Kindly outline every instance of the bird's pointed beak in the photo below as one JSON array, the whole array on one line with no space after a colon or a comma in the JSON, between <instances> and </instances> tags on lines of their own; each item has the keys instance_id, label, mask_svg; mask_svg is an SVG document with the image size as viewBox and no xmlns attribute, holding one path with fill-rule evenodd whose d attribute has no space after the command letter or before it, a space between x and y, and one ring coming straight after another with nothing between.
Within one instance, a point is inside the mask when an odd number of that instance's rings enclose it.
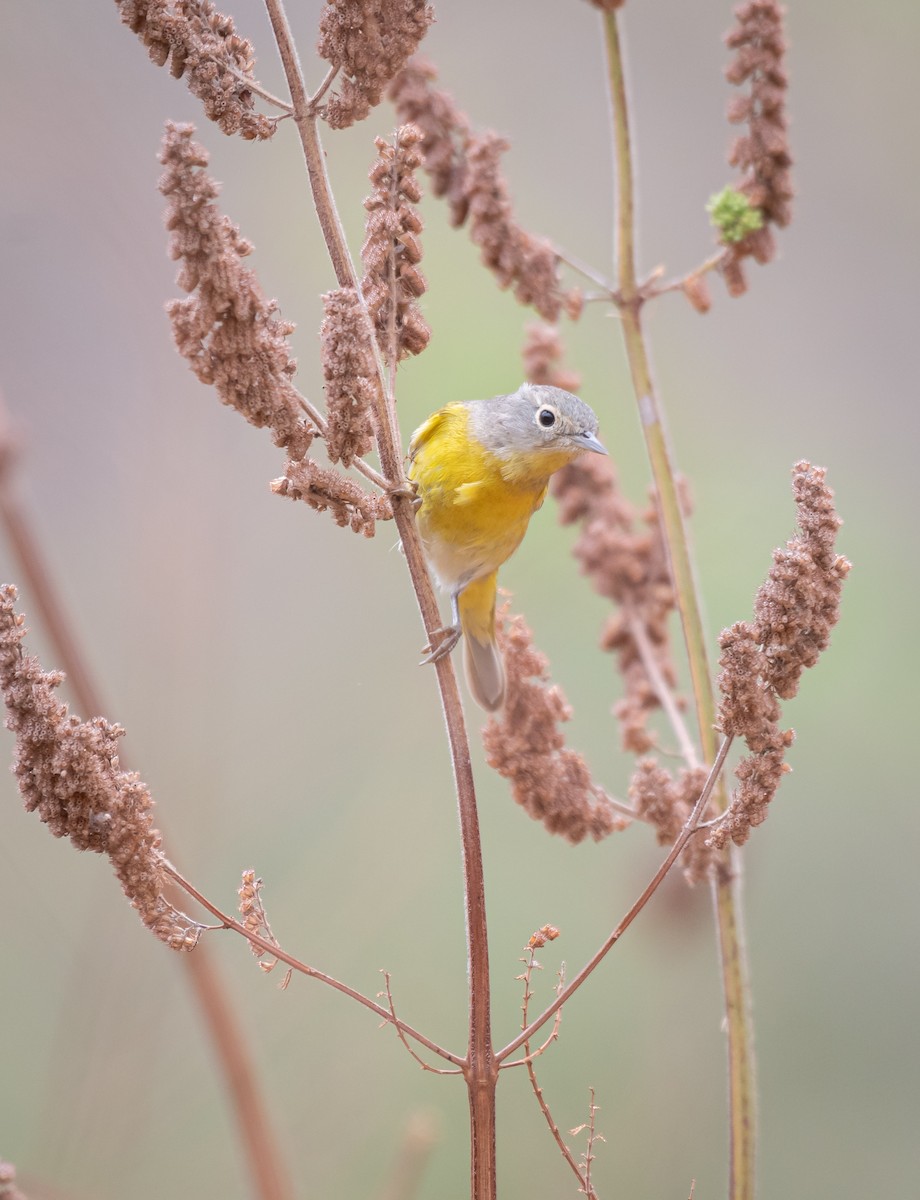
<instances>
[{"instance_id":1,"label":"bird's pointed beak","mask_svg":"<svg viewBox=\"0 0 920 1200\"><path fill-rule=\"evenodd\" d=\"M597 437L596 435L588 433L583 433L579 435L579 441L583 449L595 452L604 455L608 454L607 450Z\"/></svg>"}]
</instances>

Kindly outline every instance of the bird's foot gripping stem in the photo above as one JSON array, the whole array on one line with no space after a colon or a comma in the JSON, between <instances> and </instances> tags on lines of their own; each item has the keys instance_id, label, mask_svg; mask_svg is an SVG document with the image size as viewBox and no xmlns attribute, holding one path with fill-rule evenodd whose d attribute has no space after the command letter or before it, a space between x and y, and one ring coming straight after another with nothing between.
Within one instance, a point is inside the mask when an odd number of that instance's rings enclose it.
<instances>
[{"instance_id":1,"label":"bird's foot gripping stem","mask_svg":"<svg viewBox=\"0 0 920 1200\"><path fill-rule=\"evenodd\" d=\"M422 650L424 656L419 665L434 664L449 655L458 643L462 635L462 628L458 625L446 626L434 631L431 640L440 639L435 646L431 643Z\"/></svg>"}]
</instances>

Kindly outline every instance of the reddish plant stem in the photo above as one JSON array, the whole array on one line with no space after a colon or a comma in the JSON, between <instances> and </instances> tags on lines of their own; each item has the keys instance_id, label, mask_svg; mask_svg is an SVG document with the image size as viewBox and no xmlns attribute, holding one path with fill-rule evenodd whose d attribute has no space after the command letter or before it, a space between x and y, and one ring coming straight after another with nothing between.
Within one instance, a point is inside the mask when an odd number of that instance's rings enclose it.
<instances>
[{"instance_id":1,"label":"reddish plant stem","mask_svg":"<svg viewBox=\"0 0 920 1200\"><path fill-rule=\"evenodd\" d=\"M490 990L484 882L477 808L465 720L452 661L449 655L435 664L447 731L458 804L465 889L465 907L469 968L469 1041L464 1073L468 1089L471 1126L471 1195L474 1200L494 1200L496 1191L495 1096L498 1073L491 1036ZM339 286L354 288L363 305L363 297L334 202L318 133L315 107L309 99L282 0L265 0L293 103L294 120L299 133L316 212ZM379 455L383 473L390 483L394 515L428 641L435 639L442 622L415 525L414 510L404 470L394 400L370 318L365 306L365 318L376 359L379 382L376 423Z\"/></svg>"},{"instance_id":2,"label":"reddish plant stem","mask_svg":"<svg viewBox=\"0 0 920 1200\"><path fill-rule=\"evenodd\" d=\"M200 943L194 953L181 955L180 962L187 973L225 1081L256 1195L263 1200L293 1200L294 1190L275 1137L246 1036L211 953ZM12 488L9 476L13 458L5 414L0 410L0 516L24 580L57 659L65 673L72 698L85 720L109 711L103 703L78 646L31 526ZM167 898L174 903L179 894Z\"/></svg>"},{"instance_id":3,"label":"reddish plant stem","mask_svg":"<svg viewBox=\"0 0 920 1200\"><path fill-rule=\"evenodd\" d=\"M317 980L350 997L430 1050L461 1068L465 1065L465 1060L442 1047L398 1018L390 1011L348 985L298 959L285 951L274 941L246 928L240 921L226 913L211 901L183 876L169 861L164 858L163 868L169 877L186 893L220 922L221 926L239 934L255 947L300 973Z\"/></svg>"},{"instance_id":4,"label":"reddish plant stem","mask_svg":"<svg viewBox=\"0 0 920 1200\"><path fill-rule=\"evenodd\" d=\"M699 829L700 820L715 787L733 738L729 736L723 740L704 787L678 838L647 886L606 940L583 968L557 995L556 999L510 1043L496 1053L495 1058L500 1065L520 1046L527 1042L569 999L594 971L648 903L676 861L688 841Z\"/></svg>"}]
</instances>

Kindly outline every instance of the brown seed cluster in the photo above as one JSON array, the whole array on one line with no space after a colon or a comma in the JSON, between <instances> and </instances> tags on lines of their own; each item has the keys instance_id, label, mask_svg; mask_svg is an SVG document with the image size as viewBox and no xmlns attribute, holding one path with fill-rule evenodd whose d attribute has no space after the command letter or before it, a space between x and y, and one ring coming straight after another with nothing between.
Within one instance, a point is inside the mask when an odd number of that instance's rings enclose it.
<instances>
[{"instance_id":1,"label":"brown seed cluster","mask_svg":"<svg viewBox=\"0 0 920 1200\"><path fill-rule=\"evenodd\" d=\"M481 248L483 263L493 272L502 288L511 288L519 302L533 306L544 319L554 322L563 310L574 316L581 310L581 293L576 289L564 294L558 276L559 256L550 243L526 232L515 220L508 186L501 169L501 159L509 144L493 132L474 134L468 121L449 96L435 88L436 70L425 60L413 59L394 81L389 93L401 120L413 122L422 132L422 149L426 170L431 175L433 194L448 197L453 225L468 224L473 242Z\"/></svg>"},{"instance_id":2,"label":"brown seed cluster","mask_svg":"<svg viewBox=\"0 0 920 1200\"><path fill-rule=\"evenodd\" d=\"M577 844L589 835L597 841L629 823L607 804L602 790L593 781L583 756L566 747L560 725L571 717L571 711L560 689L549 682L546 658L533 645L532 633L521 616L516 616L506 626L504 610L496 623L506 671L506 700L501 715L490 719L482 734L488 764L511 783L514 800L534 819L542 821L547 830Z\"/></svg>"},{"instance_id":3,"label":"brown seed cluster","mask_svg":"<svg viewBox=\"0 0 920 1200\"><path fill-rule=\"evenodd\" d=\"M558 387L564 390L577 393L581 383L581 377L576 372L565 369L561 364L564 353L558 326L536 322L527 325L525 329L525 341L522 351L522 355L525 378L531 383Z\"/></svg>"},{"instance_id":4,"label":"brown seed cluster","mask_svg":"<svg viewBox=\"0 0 920 1200\"><path fill-rule=\"evenodd\" d=\"M391 503L386 497L369 494L351 480L330 469L322 468L309 458L301 460L288 460L284 476L271 481L272 493L295 500L302 500L317 512L330 512L336 524L371 538L376 531L376 521L393 519Z\"/></svg>"},{"instance_id":5,"label":"brown seed cluster","mask_svg":"<svg viewBox=\"0 0 920 1200\"><path fill-rule=\"evenodd\" d=\"M528 941L528 947L532 949L542 948L549 942L557 939L560 935L559 929L551 925L545 925L532 934Z\"/></svg>"},{"instance_id":6,"label":"brown seed cluster","mask_svg":"<svg viewBox=\"0 0 920 1200\"><path fill-rule=\"evenodd\" d=\"M422 222L415 206L422 196L415 174L421 162L421 132L412 124L398 128L392 145L380 138L374 139L379 154L370 172L373 191L363 204L367 210L366 233L361 255L365 271L361 289L377 331L378 342L385 358L391 363L424 350L430 338L430 330L422 315L418 299L428 289L424 277L418 267L422 254L420 238Z\"/></svg>"},{"instance_id":7,"label":"brown seed cluster","mask_svg":"<svg viewBox=\"0 0 920 1200\"><path fill-rule=\"evenodd\" d=\"M173 949L194 949L202 927L164 899L165 879L160 851L161 837L153 825L153 802L147 788L135 773L121 771L116 745L125 730L98 717L81 723L53 693L65 677L59 672L43 673L37 659L23 653L24 618L15 612L16 588L6 584L0 591L0 681L8 709L7 726L17 738L12 767L27 811L35 811L55 837L68 837L77 849L107 854L126 895L148 929Z\"/></svg>"},{"instance_id":8,"label":"brown seed cluster","mask_svg":"<svg viewBox=\"0 0 920 1200\"><path fill-rule=\"evenodd\" d=\"M371 108L380 103L385 89L415 51L434 18L433 8L422 0L328 0L320 21L320 34L317 47L319 55L339 70L342 82L338 92L324 107L326 121L334 128L345 128L367 116Z\"/></svg>"},{"instance_id":9,"label":"brown seed cluster","mask_svg":"<svg viewBox=\"0 0 920 1200\"><path fill-rule=\"evenodd\" d=\"M654 736L647 727L648 718L659 706L658 694L650 678L642 651L646 647L666 685L672 689L676 683L676 669L673 658L667 621L676 604L657 510L651 506L640 523L635 508L620 490L611 459L585 454L555 474L552 487L559 504L559 520L564 524L580 523L582 527L573 552L597 592L617 605L602 634L602 647L618 655L619 667L625 682L625 695L614 710L620 722L624 749L643 754L655 745Z\"/></svg>"},{"instance_id":10,"label":"brown seed cluster","mask_svg":"<svg viewBox=\"0 0 920 1200\"><path fill-rule=\"evenodd\" d=\"M798 533L774 553L772 568L755 599L753 623L739 622L722 632L719 685L722 694L718 724L723 733L744 738L749 752L735 771L739 782L724 816L707 840L707 844L719 848L730 839L739 845L746 841L751 829L765 819L767 807L788 767L783 758L794 737L793 731L779 728L780 700L795 696L802 670L813 665L829 643L830 631L838 620L841 589L850 568L850 562L835 552L835 538L841 522L835 509L825 470L802 460L793 469L793 490L796 502Z\"/></svg>"},{"instance_id":11,"label":"brown seed cluster","mask_svg":"<svg viewBox=\"0 0 920 1200\"><path fill-rule=\"evenodd\" d=\"M293 460L304 457L316 433L302 416L291 378L297 368L286 341L294 326L276 317L277 302L266 298L253 271L241 264L252 248L214 202L220 188L206 171L209 156L193 138L194 126L167 122L161 156L165 171L158 186L168 200L166 225L171 234L170 255L181 264L177 282L190 296L166 305L177 347L201 382L213 385L223 403L236 409L255 426L271 428L276 445L286 448Z\"/></svg>"},{"instance_id":12,"label":"brown seed cluster","mask_svg":"<svg viewBox=\"0 0 920 1200\"><path fill-rule=\"evenodd\" d=\"M248 933L258 936L267 941L277 949L282 949L273 933L266 914L261 896L263 882L251 868L242 872L241 886L238 890L241 922ZM259 961L260 968L267 973L272 971L278 964L278 959L272 956L260 946L251 941L250 946L251 951ZM281 983L282 990L287 987L293 971L289 968Z\"/></svg>"},{"instance_id":13,"label":"brown seed cluster","mask_svg":"<svg viewBox=\"0 0 920 1200\"><path fill-rule=\"evenodd\" d=\"M653 758L639 759L630 782L629 797L638 815L655 828L659 845L670 845L675 842L696 804L707 780L708 772L704 767L683 768L676 778ZM687 883L695 884L707 878L716 861L716 853L700 836L689 840L682 853L680 860Z\"/></svg>"},{"instance_id":14,"label":"brown seed cluster","mask_svg":"<svg viewBox=\"0 0 920 1200\"><path fill-rule=\"evenodd\" d=\"M233 20L217 11L210 0L116 0L122 20L138 35L156 64L162 66L169 60L171 72L177 78L185 76L190 91L202 101L206 115L228 135L238 134L247 139L268 139L275 133L276 120L254 111L254 96L246 81L253 81L254 56L251 43L235 32Z\"/></svg>"},{"instance_id":15,"label":"brown seed cluster","mask_svg":"<svg viewBox=\"0 0 920 1200\"><path fill-rule=\"evenodd\" d=\"M786 102L788 79L784 64L787 47L784 29L784 8L775 0L749 0L735 9L736 26L726 35L726 44L734 53L725 75L734 86L748 85L748 92L735 98L729 108L729 121L734 124L747 123L747 133L736 138L729 152L729 163L743 172L738 188L762 214L764 225L728 247L728 256L721 269L731 295L741 295L747 288L741 261L749 255L762 264L771 260L776 252L771 226L785 227L791 221L793 196Z\"/></svg>"},{"instance_id":16,"label":"brown seed cluster","mask_svg":"<svg viewBox=\"0 0 920 1200\"><path fill-rule=\"evenodd\" d=\"M365 320L358 295L354 288L342 288L323 295L324 317L320 332L322 361L327 408L326 449L331 462L350 466L356 457L363 457L372 448L374 440L372 414L377 378Z\"/></svg>"}]
</instances>

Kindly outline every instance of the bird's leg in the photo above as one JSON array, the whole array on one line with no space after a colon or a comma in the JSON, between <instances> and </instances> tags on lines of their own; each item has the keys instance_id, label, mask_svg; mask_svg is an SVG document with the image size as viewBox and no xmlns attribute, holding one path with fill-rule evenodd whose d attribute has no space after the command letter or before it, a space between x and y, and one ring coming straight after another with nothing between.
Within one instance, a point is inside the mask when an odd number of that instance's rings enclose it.
<instances>
[{"instance_id":1,"label":"bird's leg","mask_svg":"<svg viewBox=\"0 0 920 1200\"><path fill-rule=\"evenodd\" d=\"M449 626L445 626L435 631L433 636L441 638L436 646L428 645L423 650L424 657L419 665L425 665L437 662L451 653L458 643L462 635L462 629L459 611L459 592L451 592L451 612L453 624Z\"/></svg>"},{"instance_id":2,"label":"bird's leg","mask_svg":"<svg viewBox=\"0 0 920 1200\"><path fill-rule=\"evenodd\" d=\"M422 501L418 494L418 485L416 481L407 480L404 484L399 484L392 486L389 490L389 495L393 498L406 498L410 499L413 509L416 513L422 505Z\"/></svg>"}]
</instances>

